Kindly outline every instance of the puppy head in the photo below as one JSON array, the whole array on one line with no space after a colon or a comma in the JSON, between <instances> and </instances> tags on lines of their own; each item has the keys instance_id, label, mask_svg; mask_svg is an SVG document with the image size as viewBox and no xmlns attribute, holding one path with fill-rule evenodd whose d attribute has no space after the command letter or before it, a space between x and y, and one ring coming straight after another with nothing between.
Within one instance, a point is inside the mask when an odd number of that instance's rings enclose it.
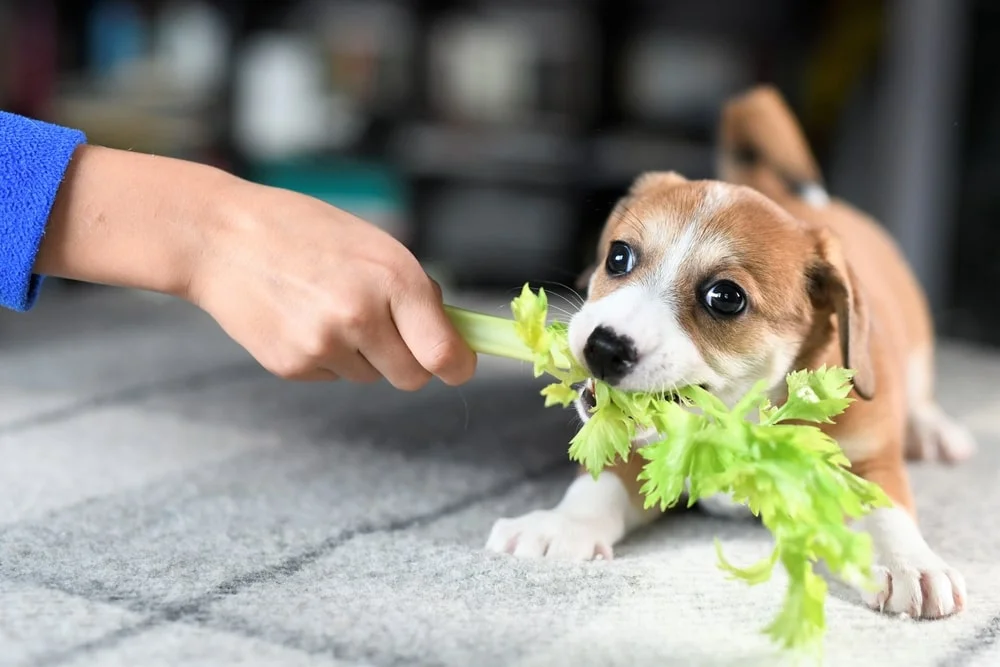
<instances>
[{"instance_id":1,"label":"puppy head","mask_svg":"<svg viewBox=\"0 0 1000 667\"><path fill-rule=\"evenodd\" d=\"M573 353L598 378L625 390L660 391L700 384L731 405L762 378L775 388L804 354L838 344L846 365L857 369L855 388L862 397L870 397L872 386L867 350L867 309L834 236L795 219L768 198L749 188L712 181L689 181L674 172L647 174L639 178L610 215L599 242L597 265L587 274L587 302L570 321L569 334ZM587 395L578 409L586 419Z\"/></svg>"}]
</instances>

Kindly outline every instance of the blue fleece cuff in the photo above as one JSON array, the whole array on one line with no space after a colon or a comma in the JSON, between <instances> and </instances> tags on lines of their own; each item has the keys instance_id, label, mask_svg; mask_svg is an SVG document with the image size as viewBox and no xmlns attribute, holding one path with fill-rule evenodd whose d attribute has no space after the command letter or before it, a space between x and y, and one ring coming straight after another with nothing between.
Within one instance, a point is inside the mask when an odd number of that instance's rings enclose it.
<instances>
[{"instance_id":1,"label":"blue fleece cuff","mask_svg":"<svg viewBox=\"0 0 1000 667\"><path fill-rule=\"evenodd\" d=\"M76 147L86 142L86 136L82 132L0 111L0 307L21 312L31 310L38 296L44 278L32 272L56 195Z\"/></svg>"}]
</instances>

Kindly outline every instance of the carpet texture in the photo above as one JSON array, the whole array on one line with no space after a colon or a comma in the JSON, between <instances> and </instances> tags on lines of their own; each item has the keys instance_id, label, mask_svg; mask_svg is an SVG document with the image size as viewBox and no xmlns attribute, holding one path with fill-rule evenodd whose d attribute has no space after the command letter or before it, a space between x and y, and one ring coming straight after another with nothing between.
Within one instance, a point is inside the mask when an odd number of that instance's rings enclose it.
<instances>
[{"instance_id":1,"label":"carpet texture","mask_svg":"<svg viewBox=\"0 0 1000 667\"><path fill-rule=\"evenodd\" d=\"M459 390L436 384L415 395L383 386L285 384L263 372L205 316L184 305L126 292L88 291L70 301L48 295L31 315L0 315L0 665L39 666L279 665L283 666L496 665L512 666L777 665L782 659L759 632L780 608L784 579L752 588L728 580L716 569L712 538L721 537L731 559L746 563L768 552L768 534L753 523L710 518L696 511L672 515L618 547L615 561L576 565L526 562L485 554L482 548L494 520L554 504L574 473L565 455L575 418L568 412L543 408L530 375L519 365L484 359L477 379ZM982 449L971 463L951 469L935 465L911 467L927 540L969 580L970 608L957 618L924 624L876 615L839 590L830 600L826 664L931 667L1000 665L1000 387L1000 355L943 344L940 356L942 403L976 430Z\"/></svg>"}]
</instances>

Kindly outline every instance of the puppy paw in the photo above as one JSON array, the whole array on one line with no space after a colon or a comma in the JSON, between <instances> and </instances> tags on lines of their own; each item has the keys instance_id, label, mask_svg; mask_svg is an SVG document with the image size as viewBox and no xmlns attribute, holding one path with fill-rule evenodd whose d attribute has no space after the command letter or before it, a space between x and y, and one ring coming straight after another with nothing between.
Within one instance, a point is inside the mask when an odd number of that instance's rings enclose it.
<instances>
[{"instance_id":1,"label":"puppy paw","mask_svg":"<svg viewBox=\"0 0 1000 667\"><path fill-rule=\"evenodd\" d=\"M612 560L613 530L607 519L574 517L555 510L539 510L514 519L500 519L494 525L486 545L486 550L498 553L507 553L520 558L543 558L576 561L588 561L597 558Z\"/></svg>"},{"instance_id":2,"label":"puppy paw","mask_svg":"<svg viewBox=\"0 0 1000 667\"><path fill-rule=\"evenodd\" d=\"M963 461L973 456L977 449L975 440L970 431L965 427L945 414L941 408L936 405L932 405L913 412L910 419L910 432L907 447L907 454L910 459L931 461L938 460L948 463L955 463Z\"/></svg>"},{"instance_id":3,"label":"puppy paw","mask_svg":"<svg viewBox=\"0 0 1000 667\"><path fill-rule=\"evenodd\" d=\"M914 519L904 510L895 507L876 509L858 522L872 537L874 561L873 571L875 591L861 589L862 597L869 607L890 614L902 614L914 619L940 619L962 611L966 605L966 584L963 576L936 554L925 541Z\"/></svg>"},{"instance_id":4,"label":"puppy paw","mask_svg":"<svg viewBox=\"0 0 1000 667\"><path fill-rule=\"evenodd\" d=\"M966 584L961 574L940 560L938 563L917 566L906 563L897 563L890 567L879 565L873 567L873 574L878 591L865 591L862 598L869 607L880 612L905 615L911 618L931 620L947 617L964 610L966 597Z\"/></svg>"}]
</instances>

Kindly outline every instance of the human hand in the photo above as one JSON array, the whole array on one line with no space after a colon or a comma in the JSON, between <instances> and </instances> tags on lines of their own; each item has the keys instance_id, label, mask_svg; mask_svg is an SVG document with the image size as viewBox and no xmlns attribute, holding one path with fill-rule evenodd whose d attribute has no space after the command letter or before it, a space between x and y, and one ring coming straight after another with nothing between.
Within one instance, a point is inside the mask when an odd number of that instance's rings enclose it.
<instances>
[{"instance_id":1,"label":"human hand","mask_svg":"<svg viewBox=\"0 0 1000 667\"><path fill-rule=\"evenodd\" d=\"M207 245L192 268L185 296L210 314L226 332L268 370L282 378L307 381L343 379L368 383L383 377L400 390L417 390L435 375L449 385L459 385L472 378L477 358L455 329L443 308L440 289L406 248L388 233L324 202L290 191L237 181L221 195L227 204L221 222L206 237Z\"/></svg>"},{"instance_id":2,"label":"human hand","mask_svg":"<svg viewBox=\"0 0 1000 667\"><path fill-rule=\"evenodd\" d=\"M403 245L380 229L319 200L289 191L253 184L215 168L183 160L86 145L76 151L58 193L34 267L36 273L84 281L161 292L189 300L204 309L265 368L283 378L302 380L347 379L365 383L383 376L398 388L415 391L435 375L452 386L466 382L475 372L476 357L444 312L440 290Z\"/></svg>"}]
</instances>

